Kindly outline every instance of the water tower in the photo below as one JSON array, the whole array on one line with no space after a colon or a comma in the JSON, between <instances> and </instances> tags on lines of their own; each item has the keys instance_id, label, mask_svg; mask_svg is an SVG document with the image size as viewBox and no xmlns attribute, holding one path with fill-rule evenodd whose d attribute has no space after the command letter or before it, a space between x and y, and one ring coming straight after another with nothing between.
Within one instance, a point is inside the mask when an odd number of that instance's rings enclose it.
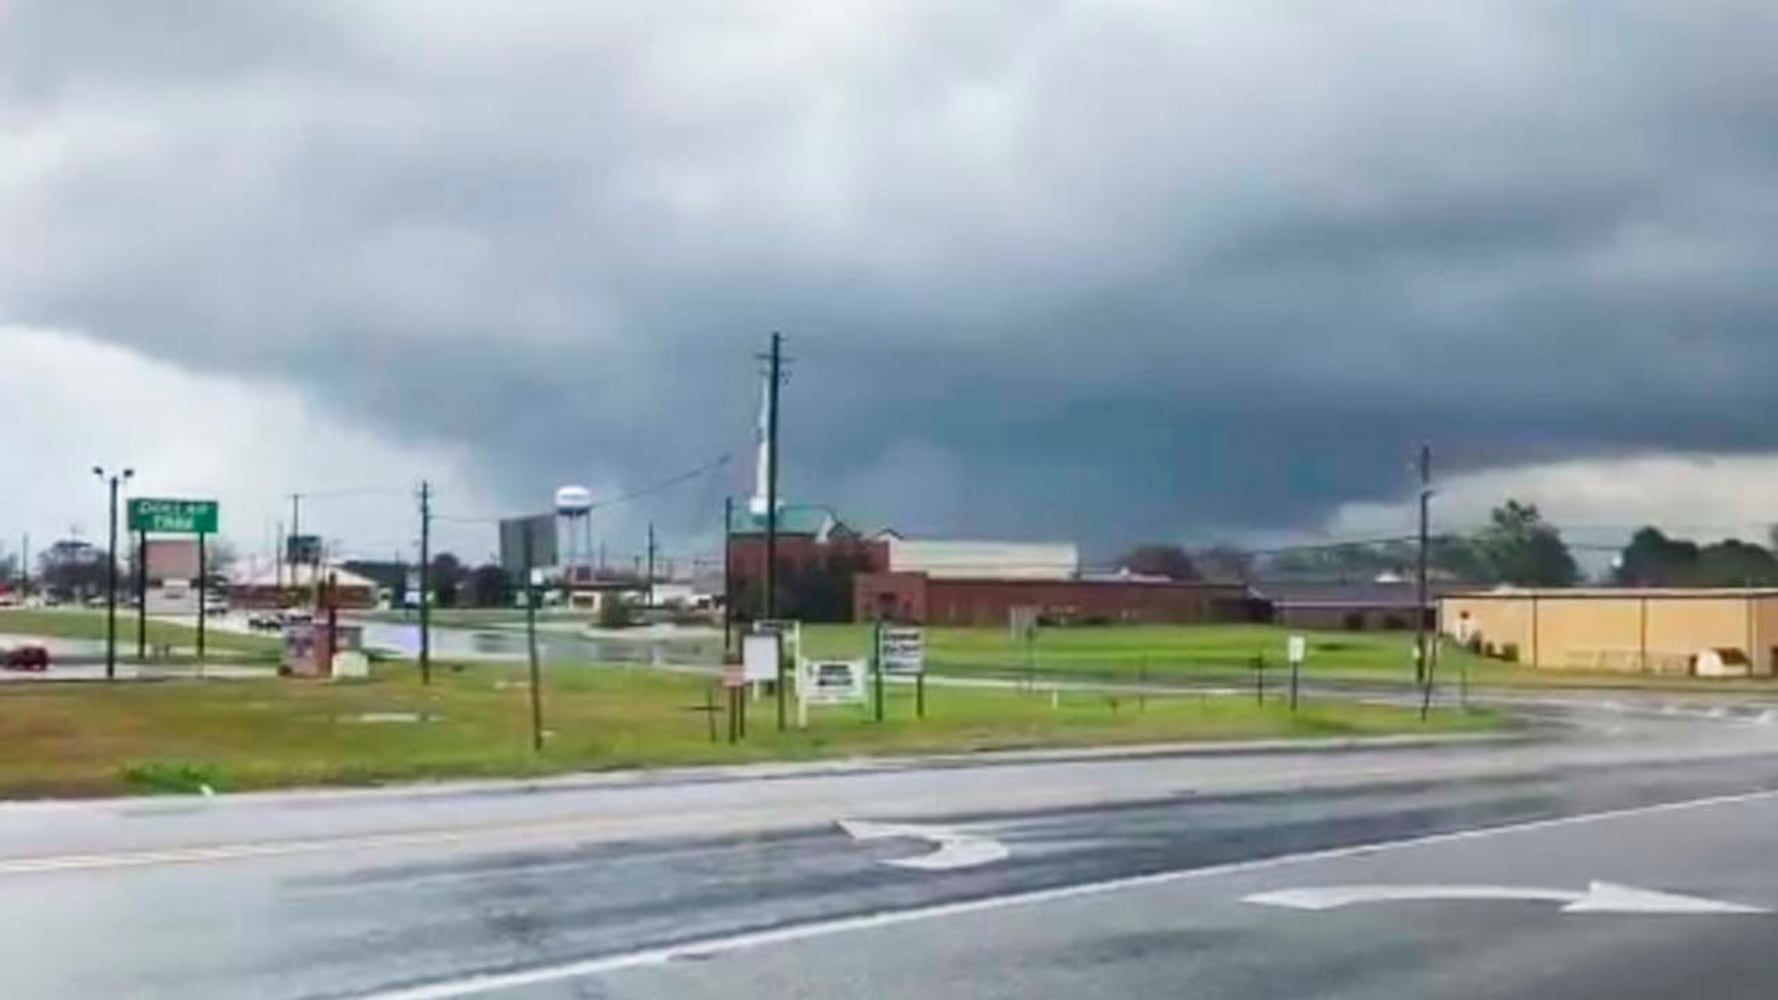
<instances>
[{"instance_id":1,"label":"water tower","mask_svg":"<svg viewBox=\"0 0 1778 1000\"><path fill-rule=\"evenodd\" d=\"M583 486L567 485L559 488L555 494L555 510L558 518L566 521L566 534L567 538L564 580L577 582L592 578L591 557L590 512L593 506L591 492Z\"/></svg>"}]
</instances>

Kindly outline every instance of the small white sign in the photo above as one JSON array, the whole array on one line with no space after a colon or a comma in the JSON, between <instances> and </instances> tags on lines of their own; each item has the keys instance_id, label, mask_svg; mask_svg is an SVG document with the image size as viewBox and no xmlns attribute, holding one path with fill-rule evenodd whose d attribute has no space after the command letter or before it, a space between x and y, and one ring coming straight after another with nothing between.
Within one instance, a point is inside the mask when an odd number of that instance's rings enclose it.
<instances>
[{"instance_id":1,"label":"small white sign","mask_svg":"<svg viewBox=\"0 0 1778 1000\"><path fill-rule=\"evenodd\" d=\"M887 674L918 675L924 671L924 645L923 630L912 627L883 627L879 634L879 654L882 670Z\"/></svg>"},{"instance_id":2,"label":"small white sign","mask_svg":"<svg viewBox=\"0 0 1778 1000\"><path fill-rule=\"evenodd\" d=\"M1296 665L1303 663L1306 657L1306 638L1301 635L1292 635L1288 637L1287 645L1288 659L1291 664Z\"/></svg>"},{"instance_id":3,"label":"small white sign","mask_svg":"<svg viewBox=\"0 0 1778 1000\"><path fill-rule=\"evenodd\" d=\"M802 685L803 700L808 704L825 705L859 703L865 700L865 683L866 665L864 661L818 660L807 662L804 673L806 684Z\"/></svg>"},{"instance_id":4,"label":"small white sign","mask_svg":"<svg viewBox=\"0 0 1778 1000\"><path fill-rule=\"evenodd\" d=\"M780 636L774 633L745 635L743 642L743 678L749 682L767 682L776 681L779 674Z\"/></svg>"}]
</instances>

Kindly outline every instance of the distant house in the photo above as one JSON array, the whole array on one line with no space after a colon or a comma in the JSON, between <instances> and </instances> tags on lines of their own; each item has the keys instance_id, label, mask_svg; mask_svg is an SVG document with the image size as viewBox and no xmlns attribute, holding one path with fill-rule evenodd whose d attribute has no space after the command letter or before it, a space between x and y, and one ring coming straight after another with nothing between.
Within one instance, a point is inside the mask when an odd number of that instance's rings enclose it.
<instances>
[{"instance_id":1,"label":"distant house","mask_svg":"<svg viewBox=\"0 0 1778 1000\"><path fill-rule=\"evenodd\" d=\"M1390 576L1371 581L1343 582L1254 582L1254 594L1270 606L1272 622L1283 626L1306 629L1361 631L1382 630L1413 630L1416 626L1416 606L1429 629L1436 627L1436 603L1442 595L1473 587L1445 581L1429 581L1426 603L1420 604L1416 582Z\"/></svg>"},{"instance_id":2,"label":"distant house","mask_svg":"<svg viewBox=\"0 0 1778 1000\"><path fill-rule=\"evenodd\" d=\"M233 607L247 609L270 609L316 606L316 586L317 579L331 588L335 606L344 609L362 610L377 607L379 587L375 581L339 566L295 564L269 568L257 573L246 573L230 582L230 602Z\"/></svg>"}]
</instances>

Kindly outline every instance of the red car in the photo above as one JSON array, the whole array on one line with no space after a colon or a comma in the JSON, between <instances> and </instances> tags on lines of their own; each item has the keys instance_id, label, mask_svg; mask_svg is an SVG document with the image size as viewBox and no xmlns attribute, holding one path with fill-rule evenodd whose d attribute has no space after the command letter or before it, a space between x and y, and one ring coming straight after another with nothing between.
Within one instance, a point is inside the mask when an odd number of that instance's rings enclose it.
<instances>
[{"instance_id":1,"label":"red car","mask_svg":"<svg viewBox=\"0 0 1778 1000\"><path fill-rule=\"evenodd\" d=\"M24 645L0 652L0 667L13 670L42 671L48 669L50 657L46 648L39 645Z\"/></svg>"}]
</instances>

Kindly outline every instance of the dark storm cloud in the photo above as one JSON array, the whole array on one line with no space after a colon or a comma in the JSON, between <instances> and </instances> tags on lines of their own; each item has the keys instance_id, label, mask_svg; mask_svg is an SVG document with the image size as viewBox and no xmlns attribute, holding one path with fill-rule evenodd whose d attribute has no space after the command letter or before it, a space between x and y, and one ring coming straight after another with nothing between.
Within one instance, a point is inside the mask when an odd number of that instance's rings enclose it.
<instances>
[{"instance_id":1,"label":"dark storm cloud","mask_svg":"<svg viewBox=\"0 0 1778 1000\"><path fill-rule=\"evenodd\" d=\"M756 352L772 328L789 334L795 374L786 396L787 479L795 494L924 531L1076 536L1090 542L1310 525L1340 502L1397 495L1406 457L1422 437L1438 442L1447 469L1668 448L1771 450L1778 441L1766 418L1778 294L1765 275L1778 234L1778 19L1762 4L1531 3L680 4L186 3L145 18L136 5L56 2L3 8L0 219L18 239L0 254L4 319L79 329L195 367L281 375L402 439L468 441L511 496L534 495L568 475L642 484L730 448L747 457Z\"/></svg>"}]
</instances>

